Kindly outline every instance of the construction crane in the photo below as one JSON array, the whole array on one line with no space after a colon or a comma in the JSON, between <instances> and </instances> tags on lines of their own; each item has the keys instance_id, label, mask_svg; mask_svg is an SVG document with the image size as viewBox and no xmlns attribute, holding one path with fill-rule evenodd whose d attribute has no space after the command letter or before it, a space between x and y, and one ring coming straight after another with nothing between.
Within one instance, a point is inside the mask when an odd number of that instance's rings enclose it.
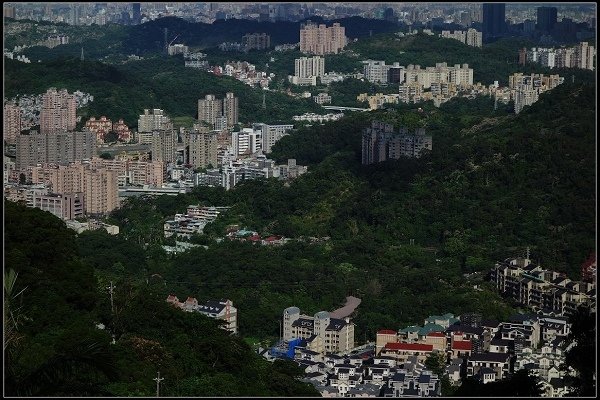
<instances>
[{"instance_id":1,"label":"construction crane","mask_svg":"<svg viewBox=\"0 0 600 400\"><path fill-rule=\"evenodd\" d=\"M167 45L166 43L166 39L165 42L166 46L165 47L165 52L169 53L168 52L168 50L172 43L178 38L180 34L177 34Z\"/></svg>"}]
</instances>

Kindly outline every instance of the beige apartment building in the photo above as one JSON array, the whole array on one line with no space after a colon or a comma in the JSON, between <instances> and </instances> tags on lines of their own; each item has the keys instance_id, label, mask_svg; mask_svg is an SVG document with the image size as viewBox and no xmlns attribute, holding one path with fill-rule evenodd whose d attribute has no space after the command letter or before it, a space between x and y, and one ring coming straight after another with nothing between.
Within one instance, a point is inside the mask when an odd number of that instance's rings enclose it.
<instances>
[{"instance_id":1,"label":"beige apartment building","mask_svg":"<svg viewBox=\"0 0 600 400\"><path fill-rule=\"evenodd\" d=\"M227 120L227 126L232 127L238 123L239 117L239 98L235 97L234 93L228 92L223 100L223 116L225 116Z\"/></svg>"},{"instance_id":2,"label":"beige apartment building","mask_svg":"<svg viewBox=\"0 0 600 400\"><path fill-rule=\"evenodd\" d=\"M89 215L100 215L109 213L119 207L118 197L117 173L106 168L95 168L88 164L84 164L77 162L68 166L60 165L50 165L36 166L31 168L32 184L45 184L49 185L51 192L63 195L78 193L83 193L84 214Z\"/></svg>"},{"instance_id":3,"label":"beige apartment building","mask_svg":"<svg viewBox=\"0 0 600 400\"><path fill-rule=\"evenodd\" d=\"M172 123L169 117L165 115L163 109L145 109L143 114L139 116L138 121L138 132L151 132L157 130L168 130L173 128Z\"/></svg>"},{"instance_id":4,"label":"beige apartment building","mask_svg":"<svg viewBox=\"0 0 600 400\"><path fill-rule=\"evenodd\" d=\"M207 94L204 99L198 100L198 120L205 122L209 124L214 128L217 123L217 118L222 116L223 109L223 103L221 99L217 99L213 94Z\"/></svg>"},{"instance_id":5,"label":"beige apartment building","mask_svg":"<svg viewBox=\"0 0 600 400\"><path fill-rule=\"evenodd\" d=\"M284 310L282 332L284 340L288 341L297 338L301 338L308 339L314 336L320 337L323 341L323 350L326 352L340 352L349 350L354 348L354 324L350 322L349 318L342 319L332 318L329 312L321 311L312 316L302 315L298 307L289 307Z\"/></svg>"},{"instance_id":6,"label":"beige apartment building","mask_svg":"<svg viewBox=\"0 0 600 400\"><path fill-rule=\"evenodd\" d=\"M147 185L159 187L164 183L164 175L165 171L163 162L159 161L151 161L131 160L124 157L119 157L113 160L108 160L95 157L91 161L92 168L104 168L116 172L117 176L118 186L141 185Z\"/></svg>"},{"instance_id":7,"label":"beige apartment building","mask_svg":"<svg viewBox=\"0 0 600 400\"><path fill-rule=\"evenodd\" d=\"M173 130L164 130L160 131L156 131L152 133L151 150L153 161L161 161L165 163L174 163L177 159L177 153L178 133Z\"/></svg>"},{"instance_id":8,"label":"beige apartment building","mask_svg":"<svg viewBox=\"0 0 600 400\"><path fill-rule=\"evenodd\" d=\"M184 142L184 156L185 164L189 164L195 168L207 168L209 164L216 168L217 166L217 150L218 145L217 134L213 132L207 133L201 133L189 133L185 135Z\"/></svg>"},{"instance_id":9,"label":"beige apartment building","mask_svg":"<svg viewBox=\"0 0 600 400\"><path fill-rule=\"evenodd\" d=\"M9 144L15 144L17 138L20 134L22 125L21 122L21 111L20 107L15 104L11 103L4 104L3 122L4 136L4 140Z\"/></svg>"},{"instance_id":10,"label":"beige apartment building","mask_svg":"<svg viewBox=\"0 0 600 400\"><path fill-rule=\"evenodd\" d=\"M345 35L345 28L338 23L334 23L332 27L328 27L324 24L315 24L309 21L300 28L300 52L307 54L315 54L319 55L332 54L336 54L347 45L348 41Z\"/></svg>"},{"instance_id":11,"label":"beige apartment building","mask_svg":"<svg viewBox=\"0 0 600 400\"><path fill-rule=\"evenodd\" d=\"M45 133L52 134L70 131L74 130L76 126L76 103L75 96L68 93L65 88L59 91L55 88L51 88L43 95L42 102L42 106L40 114L40 133L45 134Z\"/></svg>"}]
</instances>

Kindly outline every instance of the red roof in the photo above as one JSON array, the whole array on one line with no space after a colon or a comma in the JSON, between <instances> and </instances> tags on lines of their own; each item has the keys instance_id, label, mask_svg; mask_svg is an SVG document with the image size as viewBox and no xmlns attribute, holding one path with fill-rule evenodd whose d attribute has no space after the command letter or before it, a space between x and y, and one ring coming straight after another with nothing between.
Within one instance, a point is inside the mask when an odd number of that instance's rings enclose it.
<instances>
[{"instance_id":1,"label":"red roof","mask_svg":"<svg viewBox=\"0 0 600 400\"><path fill-rule=\"evenodd\" d=\"M430 332L426 335L428 336L437 337L445 337L445 334L441 332Z\"/></svg>"},{"instance_id":2,"label":"red roof","mask_svg":"<svg viewBox=\"0 0 600 400\"><path fill-rule=\"evenodd\" d=\"M452 343L452 349L461 350L466 350L471 351L472 349L472 342L469 340L462 341L454 340Z\"/></svg>"},{"instance_id":3,"label":"red roof","mask_svg":"<svg viewBox=\"0 0 600 400\"><path fill-rule=\"evenodd\" d=\"M392 350L425 351L433 351L433 345L422 344L418 343L405 343L399 342L401 343L388 343L385 345L385 349Z\"/></svg>"},{"instance_id":4,"label":"red roof","mask_svg":"<svg viewBox=\"0 0 600 400\"><path fill-rule=\"evenodd\" d=\"M261 240L259 235L254 235L249 237L248 236L248 240L253 241L257 241Z\"/></svg>"},{"instance_id":5,"label":"red roof","mask_svg":"<svg viewBox=\"0 0 600 400\"><path fill-rule=\"evenodd\" d=\"M396 331L387 329L382 329L377 332L377 334L391 334L396 335L397 333Z\"/></svg>"},{"instance_id":6,"label":"red roof","mask_svg":"<svg viewBox=\"0 0 600 400\"><path fill-rule=\"evenodd\" d=\"M279 240L282 238L278 236L273 236L275 235L271 236L270 236L264 239L266 241L272 241Z\"/></svg>"}]
</instances>

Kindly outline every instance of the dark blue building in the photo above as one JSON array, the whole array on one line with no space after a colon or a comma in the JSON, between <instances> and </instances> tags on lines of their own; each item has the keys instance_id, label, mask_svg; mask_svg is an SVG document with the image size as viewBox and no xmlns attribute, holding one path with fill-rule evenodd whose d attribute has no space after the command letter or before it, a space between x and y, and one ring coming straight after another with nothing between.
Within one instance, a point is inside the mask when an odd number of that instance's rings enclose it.
<instances>
[{"instance_id":1,"label":"dark blue building","mask_svg":"<svg viewBox=\"0 0 600 400\"><path fill-rule=\"evenodd\" d=\"M549 32L553 30L557 22L557 7L537 7L537 30L545 32Z\"/></svg>"},{"instance_id":2,"label":"dark blue building","mask_svg":"<svg viewBox=\"0 0 600 400\"><path fill-rule=\"evenodd\" d=\"M484 40L494 39L503 36L506 31L505 12L505 3L483 3L483 27L482 31Z\"/></svg>"},{"instance_id":3,"label":"dark blue building","mask_svg":"<svg viewBox=\"0 0 600 400\"><path fill-rule=\"evenodd\" d=\"M136 25L141 23L141 4L139 3L133 3L132 6L133 12L132 14L133 24L137 24Z\"/></svg>"}]
</instances>

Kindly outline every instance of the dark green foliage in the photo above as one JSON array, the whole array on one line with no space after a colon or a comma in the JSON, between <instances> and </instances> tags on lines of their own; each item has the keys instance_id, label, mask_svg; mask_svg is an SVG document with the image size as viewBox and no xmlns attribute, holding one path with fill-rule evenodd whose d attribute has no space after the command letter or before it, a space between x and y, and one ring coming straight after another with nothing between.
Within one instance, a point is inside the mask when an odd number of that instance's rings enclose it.
<instances>
[{"instance_id":1,"label":"dark green foliage","mask_svg":"<svg viewBox=\"0 0 600 400\"><path fill-rule=\"evenodd\" d=\"M576 343L566 354L564 368L572 367L576 372L577 376L566 375L565 383L572 388L570 395L577 396L594 396L596 392L596 383L595 379L596 363L596 313L588 308L582 306L577 309L576 313L571 316L569 321L572 325L571 332L568 338L569 342Z\"/></svg>"},{"instance_id":2,"label":"dark green foliage","mask_svg":"<svg viewBox=\"0 0 600 400\"><path fill-rule=\"evenodd\" d=\"M360 54L360 59L364 60L368 59L385 60L387 64L397 62L405 66L411 64L423 67L433 66L437 63L445 62L449 65L460 64L468 64L474 71L474 82L480 82L487 85L497 81L503 86L508 85L508 76L514 72L556 74L567 76L576 75L576 81L594 81L593 71L588 71L573 69L551 70L540 65L530 64L523 66L518 65L518 49L525 47L535 47L534 43L524 39L502 39L490 44L486 44L481 48L468 46L456 40L420 34L400 38L391 32L363 39L349 45L348 49Z\"/></svg>"},{"instance_id":3,"label":"dark green foliage","mask_svg":"<svg viewBox=\"0 0 600 400\"><path fill-rule=\"evenodd\" d=\"M5 63L6 85L6 95L10 97L20 94L37 94L45 92L49 87L67 88L70 92L80 90L92 94L95 100L87 107L77 112L85 119L94 116L104 115L113 121L122 118L128 126L137 126L138 118L145 108L162 108L172 117L189 116L197 116L197 102L207 94L214 94L219 98L224 97L226 92L233 92L240 100L240 122L247 123L259 121L269 123L285 120L290 121L292 116L309 112L320 112L321 107L309 99L296 99L282 93L266 92L266 111L262 107L263 90L252 88L231 77L218 77L210 73L184 67L182 59L157 57L150 59L113 66L91 61L82 62L76 59L64 59L40 63L24 64L17 61L9 60Z\"/></svg>"},{"instance_id":4,"label":"dark green foliage","mask_svg":"<svg viewBox=\"0 0 600 400\"><path fill-rule=\"evenodd\" d=\"M229 335L218 327L218 321L195 313L186 313L166 303L161 277L145 280L137 274L145 265L145 255L135 244L102 232L87 232L78 237L52 214L5 201L5 232L6 268L18 271L11 294L26 289L19 298L11 298L11 309L21 323L10 342L5 342L5 389L8 396L153 396L155 386L153 379L158 369L165 380L160 388L163 396L318 396L312 385L298 382L299 369L269 363L253 352L242 338ZM101 279L111 272L117 283L112 311ZM151 246L146 253L153 261L164 261L153 256ZM107 329L96 329L97 322L105 324ZM95 279L92 264L100 280Z\"/></svg>"}]
</instances>

